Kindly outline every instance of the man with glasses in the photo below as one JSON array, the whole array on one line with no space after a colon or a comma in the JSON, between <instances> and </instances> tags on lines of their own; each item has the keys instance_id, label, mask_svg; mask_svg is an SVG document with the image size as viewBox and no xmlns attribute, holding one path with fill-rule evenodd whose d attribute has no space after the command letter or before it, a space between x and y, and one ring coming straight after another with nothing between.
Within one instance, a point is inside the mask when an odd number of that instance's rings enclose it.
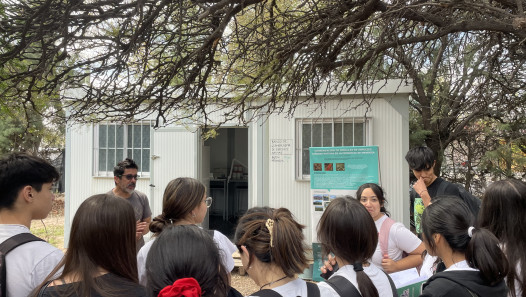
<instances>
[{"instance_id":1,"label":"man with glasses","mask_svg":"<svg viewBox=\"0 0 526 297\"><path fill-rule=\"evenodd\" d=\"M127 158L119 163L114 167L114 177L115 187L106 194L112 195L116 197L123 198L130 202L134 210L137 225L136 229L137 253L144 244L144 235L149 232L149 225L151 221L151 210L147 196L143 193L135 190L136 184L139 177L137 164L131 159Z\"/></svg>"}]
</instances>

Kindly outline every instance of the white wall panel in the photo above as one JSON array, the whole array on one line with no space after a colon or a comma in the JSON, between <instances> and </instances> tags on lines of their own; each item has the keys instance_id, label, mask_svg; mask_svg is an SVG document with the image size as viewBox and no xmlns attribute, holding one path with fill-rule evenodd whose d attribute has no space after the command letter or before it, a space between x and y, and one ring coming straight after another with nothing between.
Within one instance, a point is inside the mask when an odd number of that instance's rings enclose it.
<instances>
[{"instance_id":1,"label":"white wall panel","mask_svg":"<svg viewBox=\"0 0 526 297\"><path fill-rule=\"evenodd\" d=\"M379 146L379 155L382 185L386 191L389 202L387 206L395 220L408 223L408 212L407 195L408 171L404 156L408 148L408 96L386 96L372 100L370 105L360 104L362 98L326 101L321 109L318 105L301 106L297 108L293 118L287 118L277 115L272 116L268 122L269 132L268 139L292 139L295 146L295 118L368 117L372 124L372 140L370 144ZM305 233L307 241L311 242L311 224L310 193L310 181L299 181L295 179L295 154L279 162L268 161L268 204L272 207L285 207L290 209L299 222L307 226Z\"/></svg>"}]
</instances>

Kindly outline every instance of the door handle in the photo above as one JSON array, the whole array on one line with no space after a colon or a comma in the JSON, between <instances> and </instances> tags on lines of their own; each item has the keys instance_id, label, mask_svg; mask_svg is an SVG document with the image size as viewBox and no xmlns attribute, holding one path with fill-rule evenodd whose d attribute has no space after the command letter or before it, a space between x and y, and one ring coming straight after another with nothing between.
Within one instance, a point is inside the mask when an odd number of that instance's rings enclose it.
<instances>
[{"instance_id":1,"label":"door handle","mask_svg":"<svg viewBox=\"0 0 526 297\"><path fill-rule=\"evenodd\" d=\"M153 184L148 185L151 187L157 187Z\"/></svg>"},{"instance_id":2,"label":"door handle","mask_svg":"<svg viewBox=\"0 0 526 297\"><path fill-rule=\"evenodd\" d=\"M151 155L151 159L154 160L160 158L160 156L155 155Z\"/></svg>"}]
</instances>

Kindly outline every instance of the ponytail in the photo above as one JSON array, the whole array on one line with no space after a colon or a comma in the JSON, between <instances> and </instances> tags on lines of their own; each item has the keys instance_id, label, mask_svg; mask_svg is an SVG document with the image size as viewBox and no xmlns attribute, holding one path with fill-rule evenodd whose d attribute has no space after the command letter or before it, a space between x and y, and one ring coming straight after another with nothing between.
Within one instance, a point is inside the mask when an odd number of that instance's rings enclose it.
<instances>
[{"instance_id":1,"label":"ponytail","mask_svg":"<svg viewBox=\"0 0 526 297\"><path fill-rule=\"evenodd\" d=\"M171 220L167 220L165 217L164 212L163 214L156 216L149 225L149 228L150 232L154 233L154 237L160 234L164 229L166 227L170 225L171 225Z\"/></svg>"},{"instance_id":2,"label":"ponytail","mask_svg":"<svg viewBox=\"0 0 526 297\"><path fill-rule=\"evenodd\" d=\"M356 279L358 284L358 288L362 297L379 297L379 294L377 289L367 274L363 271L363 267L362 263L358 262L358 263L353 264L353 268L356 273Z\"/></svg>"},{"instance_id":3,"label":"ponytail","mask_svg":"<svg viewBox=\"0 0 526 297\"><path fill-rule=\"evenodd\" d=\"M294 220L292 215L288 209L282 208L276 210L269 208L258 208L249 209L239 221L236 229L235 242L238 247L245 246L251 254L263 263L274 264L281 268L284 273L288 277L292 277L296 274L300 274L308 267L307 260L305 253L306 247L304 243L304 236L301 230L305 227ZM248 267L253 260L249 259Z\"/></svg>"},{"instance_id":4,"label":"ponytail","mask_svg":"<svg viewBox=\"0 0 526 297\"><path fill-rule=\"evenodd\" d=\"M509 266L506 256L499 246L499 242L495 235L488 230L483 228L481 228L472 230L472 237L467 247L465 255L466 256L466 260L470 266L479 269L484 280L492 286L502 281L506 276L508 274Z\"/></svg>"}]
</instances>

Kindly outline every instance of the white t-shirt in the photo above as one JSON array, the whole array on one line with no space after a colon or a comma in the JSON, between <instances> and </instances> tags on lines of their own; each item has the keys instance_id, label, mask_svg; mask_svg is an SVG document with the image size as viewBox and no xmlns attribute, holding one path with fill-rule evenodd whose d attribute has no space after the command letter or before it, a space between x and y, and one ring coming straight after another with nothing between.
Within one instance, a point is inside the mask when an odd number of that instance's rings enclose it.
<instances>
[{"instance_id":1,"label":"white t-shirt","mask_svg":"<svg viewBox=\"0 0 526 297\"><path fill-rule=\"evenodd\" d=\"M389 258L395 261L402 260L403 252L410 253L417 249L422 242L419 238L408 229L401 223L395 222L390 229L389 233L388 248L388 252ZM381 265L383 257L380 246L380 242L379 241L375 251L371 259L372 263L376 265L380 268L383 266ZM378 232L380 232L380 228L387 217L388 216L384 215L382 217L375 221L375 224Z\"/></svg>"},{"instance_id":2,"label":"white t-shirt","mask_svg":"<svg viewBox=\"0 0 526 297\"><path fill-rule=\"evenodd\" d=\"M363 267L364 271L369 277L378 291L380 297L393 297L393 291L390 284L389 280L387 276L380 268L373 264L371 264L367 267ZM345 265L335 272L331 278L334 276L339 275L344 277L353 284L359 292L359 287L356 278L356 273L353 268L353 265ZM327 296L340 297L336 291L328 284L325 282L321 282L317 284L320 288L320 293L322 289L330 289L330 294L325 295L323 294L319 295L325 297Z\"/></svg>"},{"instance_id":3,"label":"white t-shirt","mask_svg":"<svg viewBox=\"0 0 526 297\"><path fill-rule=\"evenodd\" d=\"M222 262L228 272L232 271L234 267L234 261L232 255L237 249L235 245L223 234L215 229L213 238L219 249L221 256ZM139 251L137 255L137 261L138 271L139 283L146 286L147 282L146 269L146 261L148 253L155 239L155 237L142 247Z\"/></svg>"},{"instance_id":4,"label":"white t-shirt","mask_svg":"<svg viewBox=\"0 0 526 297\"><path fill-rule=\"evenodd\" d=\"M292 296L307 297L307 286L306 282L302 279L298 278L283 285L272 289L274 291L278 293L283 297ZM325 296L330 296L331 291L326 288L320 288L320 296L324 297ZM259 295L252 294L253 295L248 295L254 297Z\"/></svg>"},{"instance_id":5,"label":"white t-shirt","mask_svg":"<svg viewBox=\"0 0 526 297\"><path fill-rule=\"evenodd\" d=\"M62 251L46 242L40 241L35 241L23 244L14 249L6 255L6 277L7 285L6 289L7 296L28 296L37 286L41 284L48 275L57 265L62 259L64 255ZM15 235L22 233L30 233L30 231L26 226L14 224L0 224L0 243Z\"/></svg>"}]
</instances>

